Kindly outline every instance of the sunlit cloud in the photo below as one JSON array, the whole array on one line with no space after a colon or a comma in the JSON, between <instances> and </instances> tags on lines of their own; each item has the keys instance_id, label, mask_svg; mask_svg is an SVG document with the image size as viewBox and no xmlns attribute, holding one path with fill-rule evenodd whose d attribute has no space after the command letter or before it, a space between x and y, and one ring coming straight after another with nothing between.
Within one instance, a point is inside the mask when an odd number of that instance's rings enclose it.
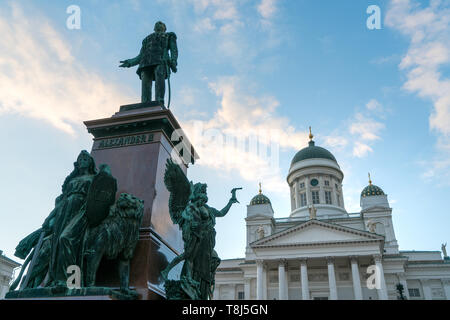
<instances>
[{"instance_id":1,"label":"sunlit cloud","mask_svg":"<svg viewBox=\"0 0 450 320\"><path fill-rule=\"evenodd\" d=\"M375 99L372 99L366 103L365 108L354 113L350 118L346 120L344 125L339 129L334 130L332 133L324 138L324 145L335 151L338 151L344 155L351 155L358 158L364 158L373 151L373 143L381 139L381 134L386 125L380 120L385 118L385 112L382 104Z\"/></svg>"},{"instance_id":2,"label":"sunlit cloud","mask_svg":"<svg viewBox=\"0 0 450 320\"><path fill-rule=\"evenodd\" d=\"M257 6L257 10L260 15L265 19L271 19L277 11L277 9L276 4L277 0L261 0L260 4Z\"/></svg>"},{"instance_id":3,"label":"sunlit cloud","mask_svg":"<svg viewBox=\"0 0 450 320\"><path fill-rule=\"evenodd\" d=\"M9 10L0 13L0 33L2 37L0 41L0 114L18 114L23 116L46 121L55 127L71 135L76 135L75 127L85 120L109 116L115 112L120 104L124 104L133 101L132 96L124 93L124 88L105 79L99 74L87 70L71 53L71 46L52 26L46 18L36 13L26 16L19 5L12 3Z\"/></svg>"},{"instance_id":4,"label":"sunlit cloud","mask_svg":"<svg viewBox=\"0 0 450 320\"><path fill-rule=\"evenodd\" d=\"M400 70L406 73L406 81L403 86L405 90L415 93L423 98L429 99L433 104L433 109L429 118L429 125L438 135L437 147L440 152L439 158L448 158L450 154L450 78L443 75L443 68L450 63L450 3L446 1L430 1L429 5L424 7L419 5L418 1L408 0L391 0L385 22L387 26L397 30L409 38L410 45L399 66ZM432 168L427 168L424 177L439 175L448 177L449 162L436 159L431 162Z\"/></svg>"},{"instance_id":5,"label":"sunlit cloud","mask_svg":"<svg viewBox=\"0 0 450 320\"><path fill-rule=\"evenodd\" d=\"M363 141L372 141L380 139L379 134L380 130L384 128L384 124L373 119L361 113L357 113L350 127L350 133L357 136Z\"/></svg>"},{"instance_id":6,"label":"sunlit cloud","mask_svg":"<svg viewBox=\"0 0 450 320\"><path fill-rule=\"evenodd\" d=\"M224 77L215 82L209 82L210 88L220 101L220 106L211 119L184 121L183 126L197 149L200 159L196 164L227 171L237 170L243 179L255 182L264 181L267 190L279 193L289 192L279 165L279 153L283 150L299 150L307 141L307 133L298 131L292 126L287 118L281 117L276 114L279 103L274 97L266 95L262 96L252 95L241 90L243 80L236 77Z\"/></svg>"},{"instance_id":7,"label":"sunlit cloud","mask_svg":"<svg viewBox=\"0 0 450 320\"><path fill-rule=\"evenodd\" d=\"M371 147L364 143L357 141L354 144L353 151L353 155L360 158L364 157L368 155L368 153L373 152L373 150Z\"/></svg>"}]
</instances>

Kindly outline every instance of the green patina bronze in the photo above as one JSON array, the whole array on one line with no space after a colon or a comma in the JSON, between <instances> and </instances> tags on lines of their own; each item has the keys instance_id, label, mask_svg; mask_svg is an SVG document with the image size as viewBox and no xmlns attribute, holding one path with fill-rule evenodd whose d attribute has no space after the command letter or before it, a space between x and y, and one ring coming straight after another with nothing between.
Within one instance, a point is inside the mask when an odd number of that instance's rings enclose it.
<instances>
[{"instance_id":1,"label":"green patina bronze","mask_svg":"<svg viewBox=\"0 0 450 320\"><path fill-rule=\"evenodd\" d=\"M88 287L95 287L95 280L98 267L102 258L119 260L119 272L121 296L135 297L135 293L128 290L129 266L138 239L138 235L143 213L143 201L125 193L121 194L116 202L114 202L117 189L116 179L112 177L109 166L102 164L97 171L95 161L87 151L82 151L74 164L74 170L67 176L62 187L62 193L55 201L55 207L40 228L22 240L16 248L15 256L26 260L19 276L13 284L7 297L30 297L34 295L67 295L71 296L75 294L71 289L67 293L68 266L79 266L81 273L81 288L75 295L81 295L88 292L112 292L110 288L95 291L82 289ZM24 270L28 266L27 276L23 277ZM21 281L21 285L18 291L13 292L18 286Z\"/></svg>"},{"instance_id":2,"label":"green patina bronze","mask_svg":"<svg viewBox=\"0 0 450 320\"><path fill-rule=\"evenodd\" d=\"M168 299L184 299L203 300L210 299L213 293L215 272L221 260L214 249L216 232L214 228L216 217L222 217L226 215L233 204L239 202L236 198L236 191L242 188L236 188L231 191L232 195L227 205L220 211L206 205L208 199L206 190L207 184L189 182L181 168L170 159L167 159L164 179L165 185L170 192L169 205L169 210L172 221L180 226L184 243L184 252L178 256L162 271L161 276L165 281L166 295ZM167 280L170 270L181 261L185 261L181 273L180 280Z\"/></svg>"},{"instance_id":3,"label":"green patina bronze","mask_svg":"<svg viewBox=\"0 0 450 320\"><path fill-rule=\"evenodd\" d=\"M177 38L175 33L171 32L166 32L166 25L162 22L158 21L155 25L154 30L155 32L146 37L143 41L139 55L134 58L120 61L121 65L118 67L125 67L127 68L138 65L137 73L142 81L142 103L151 102L152 94L152 82L155 81L155 101L164 104L165 84L165 79L169 79L169 101L168 105L170 105L170 71L177 72L177 61L178 57Z\"/></svg>"},{"instance_id":4,"label":"green patina bronze","mask_svg":"<svg viewBox=\"0 0 450 320\"><path fill-rule=\"evenodd\" d=\"M331 152L321 147L317 146L315 146L315 143L312 139L309 143L308 147L301 149L294 157L291 163L291 167L296 163L304 160L316 158L323 159L328 159L337 162L336 159Z\"/></svg>"}]
</instances>

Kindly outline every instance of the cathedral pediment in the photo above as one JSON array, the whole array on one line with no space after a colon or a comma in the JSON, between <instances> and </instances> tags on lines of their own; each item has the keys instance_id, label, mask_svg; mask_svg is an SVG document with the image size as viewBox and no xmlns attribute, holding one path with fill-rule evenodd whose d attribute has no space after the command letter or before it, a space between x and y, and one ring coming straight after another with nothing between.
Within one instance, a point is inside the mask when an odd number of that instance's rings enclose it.
<instances>
[{"instance_id":1,"label":"cathedral pediment","mask_svg":"<svg viewBox=\"0 0 450 320\"><path fill-rule=\"evenodd\" d=\"M250 244L253 248L263 247L292 246L299 246L335 244L343 243L374 242L382 242L384 237L368 232L317 220L310 220L287 229L256 241Z\"/></svg>"}]
</instances>

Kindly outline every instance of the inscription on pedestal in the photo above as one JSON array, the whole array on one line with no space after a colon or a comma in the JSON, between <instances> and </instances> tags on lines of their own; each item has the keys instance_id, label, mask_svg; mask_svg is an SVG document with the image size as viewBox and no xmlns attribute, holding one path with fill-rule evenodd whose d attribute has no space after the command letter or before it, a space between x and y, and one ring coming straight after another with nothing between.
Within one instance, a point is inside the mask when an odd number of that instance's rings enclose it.
<instances>
[{"instance_id":1,"label":"inscription on pedestal","mask_svg":"<svg viewBox=\"0 0 450 320\"><path fill-rule=\"evenodd\" d=\"M128 146L135 145L150 143L154 140L154 135L151 133L147 134L142 134L123 137L107 138L108 139L97 140L94 144L93 150L97 150L111 148L115 148Z\"/></svg>"}]
</instances>

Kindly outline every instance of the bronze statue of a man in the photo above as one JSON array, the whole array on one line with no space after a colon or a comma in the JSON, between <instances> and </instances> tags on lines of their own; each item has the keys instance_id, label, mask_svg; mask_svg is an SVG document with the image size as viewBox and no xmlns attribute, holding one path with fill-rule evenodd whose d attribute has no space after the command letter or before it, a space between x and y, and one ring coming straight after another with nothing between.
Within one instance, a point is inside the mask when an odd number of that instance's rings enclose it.
<instances>
[{"instance_id":1,"label":"bronze statue of a man","mask_svg":"<svg viewBox=\"0 0 450 320\"><path fill-rule=\"evenodd\" d=\"M177 72L177 66L178 50L176 40L176 34L172 32L166 32L166 27L163 22L159 21L155 24L154 30L155 32L146 37L143 41L140 53L137 57L119 62L122 64L118 67L131 67L139 64L137 73L142 81L142 102L148 102L152 101L152 82L155 81L155 101L164 103L165 87L165 79L170 78L170 71ZM170 83L169 88L170 91Z\"/></svg>"}]
</instances>

